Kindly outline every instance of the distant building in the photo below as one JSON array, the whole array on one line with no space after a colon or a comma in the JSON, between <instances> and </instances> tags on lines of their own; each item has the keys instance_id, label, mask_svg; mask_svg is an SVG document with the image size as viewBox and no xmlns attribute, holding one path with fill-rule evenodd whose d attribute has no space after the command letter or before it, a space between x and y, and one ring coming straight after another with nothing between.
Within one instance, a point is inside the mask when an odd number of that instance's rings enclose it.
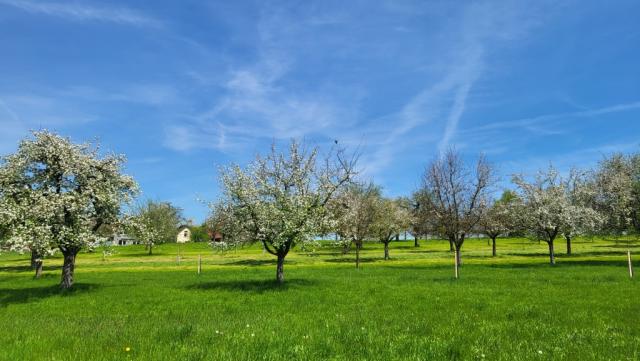
<instances>
[{"instance_id":1,"label":"distant building","mask_svg":"<svg viewBox=\"0 0 640 361\"><path fill-rule=\"evenodd\" d=\"M117 234L112 236L111 245L116 246L121 246L139 244L138 240L128 235L124 234Z\"/></svg>"},{"instance_id":2,"label":"distant building","mask_svg":"<svg viewBox=\"0 0 640 361\"><path fill-rule=\"evenodd\" d=\"M187 225L180 225L182 226L178 227L178 232L176 238L176 242L179 243L183 243L190 242L191 240L191 231Z\"/></svg>"},{"instance_id":3,"label":"distant building","mask_svg":"<svg viewBox=\"0 0 640 361\"><path fill-rule=\"evenodd\" d=\"M223 240L223 235L220 233L211 229L208 229L207 232L208 236L210 241L215 242L222 242Z\"/></svg>"}]
</instances>

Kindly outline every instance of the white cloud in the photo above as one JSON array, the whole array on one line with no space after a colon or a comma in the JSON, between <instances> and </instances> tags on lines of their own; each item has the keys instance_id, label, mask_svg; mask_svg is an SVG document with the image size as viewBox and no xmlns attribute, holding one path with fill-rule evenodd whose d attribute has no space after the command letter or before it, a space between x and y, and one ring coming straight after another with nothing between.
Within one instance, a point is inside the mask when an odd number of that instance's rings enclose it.
<instances>
[{"instance_id":1,"label":"white cloud","mask_svg":"<svg viewBox=\"0 0 640 361\"><path fill-rule=\"evenodd\" d=\"M527 129L538 133L557 134L558 130L553 121L575 118L591 118L608 114L636 110L640 109L640 101L636 102L624 103L600 108L570 112L549 114L505 121L493 122L480 126L464 130L464 134L477 134L483 132L502 130L512 128L523 129Z\"/></svg>"},{"instance_id":2,"label":"white cloud","mask_svg":"<svg viewBox=\"0 0 640 361\"><path fill-rule=\"evenodd\" d=\"M115 8L107 7L100 7L72 2L47 2L24 0L0 0L0 4L2 4L15 7L30 13L47 15L82 21L95 21L108 22L145 27L157 27L161 26L161 22L153 18L128 8L120 7Z\"/></svg>"}]
</instances>

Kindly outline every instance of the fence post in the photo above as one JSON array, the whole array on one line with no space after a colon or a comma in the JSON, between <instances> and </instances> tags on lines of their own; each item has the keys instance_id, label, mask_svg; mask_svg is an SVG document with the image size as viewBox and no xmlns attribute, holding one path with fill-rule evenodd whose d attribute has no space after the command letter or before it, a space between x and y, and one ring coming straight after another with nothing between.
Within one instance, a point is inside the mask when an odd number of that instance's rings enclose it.
<instances>
[{"instance_id":1,"label":"fence post","mask_svg":"<svg viewBox=\"0 0 640 361\"><path fill-rule=\"evenodd\" d=\"M198 262L198 274L201 274L202 264L202 260L201 255L199 255Z\"/></svg>"},{"instance_id":2,"label":"fence post","mask_svg":"<svg viewBox=\"0 0 640 361\"><path fill-rule=\"evenodd\" d=\"M628 266L629 274L630 278L633 278L633 268L631 258L630 250L628 250L627 253L628 262Z\"/></svg>"}]
</instances>

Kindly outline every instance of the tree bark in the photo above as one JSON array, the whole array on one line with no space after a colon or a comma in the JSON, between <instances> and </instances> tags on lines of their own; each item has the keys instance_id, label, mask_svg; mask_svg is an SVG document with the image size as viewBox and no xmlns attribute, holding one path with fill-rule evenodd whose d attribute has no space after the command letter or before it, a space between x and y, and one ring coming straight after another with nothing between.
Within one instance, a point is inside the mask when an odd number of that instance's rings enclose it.
<instances>
[{"instance_id":1,"label":"tree bark","mask_svg":"<svg viewBox=\"0 0 640 361\"><path fill-rule=\"evenodd\" d=\"M450 237L449 241L450 247L450 252L454 252L455 250L454 246L454 242Z\"/></svg>"},{"instance_id":2,"label":"tree bark","mask_svg":"<svg viewBox=\"0 0 640 361\"><path fill-rule=\"evenodd\" d=\"M460 247L457 243L453 243L455 244L455 250L454 248L456 261L458 268L462 265L461 254L461 244Z\"/></svg>"},{"instance_id":3,"label":"tree bark","mask_svg":"<svg viewBox=\"0 0 640 361\"><path fill-rule=\"evenodd\" d=\"M356 269L359 269L359 265L360 261L359 257L360 249L360 243L356 242Z\"/></svg>"},{"instance_id":4,"label":"tree bark","mask_svg":"<svg viewBox=\"0 0 640 361\"><path fill-rule=\"evenodd\" d=\"M498 237L492 237L492 255L494 258L497 254L496 249L496 238Z\"/></svg>"},{"instance_id":5,"label":"tree bark","mask_svg":"<svg viewBox=\"0 0 640 361\"><path fill-rule=\"evenodd\" d=\"M418 247L420 246L418 240L418 236L414 236L414 247Z\"/></svg>"},{"instance_id":6,"label":"tree bark","mask_svg":"<svg viewBox=\"0 0 640 361\"><path fill-rule=\"evenodd\" d=\"M61 280L60 287L64 289L70 289L73 285L73 280L75 265L75 260L76 256L80 249L76 247L65 248L66 247L61 249L64 257L64 261L62 269L62 275Z\"/></svg>"},{"instance_id":7,"label":"tree bark","mask_svg":"<svg viewBox=\"0 0 640 361\"><path fill-rule=\"evenodd\" d=\"M572 254L571 241L571 236L565 237L566 239L567 255L571 255Z\"/></svg>"},{"instance_id":8,"label":"tree bark","mask_svg":"<svg viewBox=\"0 0 640 361\"><path fill-rule=\"evenodd\" d=\"M31 253L31 268L34 269L36 268L36 260L38 259L38 255L36 251L34 250L32 250Z\"/></svg>"},{"instance_id":9,"label":"tree bark","mask_svg":"<svg viewBox=\"0 0 640 361\"><path fill-rule=\"evenodd\" d=\"M387 242L385 243L384 244L384 258L385 260L389 260L389 243Z\"/></svg>"},{"instance_id":10,"label":"tree bark","mask_svg":"<svg viewBox=\"0 0 640 361\"><path fill-rule=\"evenodd\" d=\"M152 255L152 252L153 244L148 244L148 255Z\"/></svg>"},{"instance_id":11,"label":"tree bark","mask_svg":"<svg viewBox=\"0 0 640 361\"><path fill-rule=\"evenodd\" d=\"M553 241L548 241L549 251L550 263L551 265L555 265L555 258L554 249L554 245Z\"/></svg>"},{"instance_id":12,"label":"tree bark","mask_svg":"<svg viewBox=\"0 0 640 361\"><path fill-rule=\"evenodd\" d=\"M281 253L280 252L277 256L277 264L276 279L278 283L284 283L284 271L283 266L284 268L284 263L285 255Z\"/></svg>"},{"instance_id":13,"label":"tree bark","mask_svg":"<svg viewBox=\"0 0 640 361\"><path fill-rule=\"evenodd\" d=\"M35 278L39 278L42 276L43 268L43 260L41 259L37 259L35 262Z\"/></svg>"},{"instance_id":14,"label":"tree bark","mask_svg":"<svg viewBox=\"0 0 640 361\"><path fill-rule=\"evenodd\" d=\"M398 241L400 240L400 235L398 232L395 237L395 240Z\"/></svg>"},{"instance_id":15,"label":"tree bark","mask_svg":"<svg viewBox=\"0 0 640 361\"><path fill-rule=\"evenodd\" d=\"M31 254L31 268L36 271L34 277L36 278L40 278L42 274L43 270L43 259L39 253L32 249Z\"/></svg>"}]
</instances>

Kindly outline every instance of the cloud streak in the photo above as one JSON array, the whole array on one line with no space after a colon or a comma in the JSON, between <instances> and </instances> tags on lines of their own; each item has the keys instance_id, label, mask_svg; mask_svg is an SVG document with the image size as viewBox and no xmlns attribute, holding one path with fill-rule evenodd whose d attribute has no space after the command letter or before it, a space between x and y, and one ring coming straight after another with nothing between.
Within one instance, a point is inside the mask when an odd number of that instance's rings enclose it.
<instances>
[{"instance_id":1,"label":"cloud streak","mask_svg":"<svg viewBox=\"0 0 640 361\"><path fill-rule=\"evenodd\" d=\"M39 14L83 21L93 21L106 22L143 27L161 27L161 22L153 18L128 8L120 7L115 8L107 7L99 7L76 3L70 3L46 2L23 0L0 0L0 4L14 7L33 14Z\"/></svg>"}]
</instances>

